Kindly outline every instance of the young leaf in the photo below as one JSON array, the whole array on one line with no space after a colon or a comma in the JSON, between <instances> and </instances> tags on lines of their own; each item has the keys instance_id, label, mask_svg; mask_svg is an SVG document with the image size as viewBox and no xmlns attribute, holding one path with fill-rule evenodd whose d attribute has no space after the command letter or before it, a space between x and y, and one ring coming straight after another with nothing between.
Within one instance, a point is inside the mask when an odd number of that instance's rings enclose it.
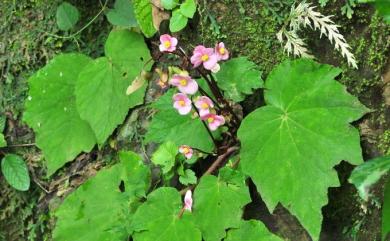
<instances>
[{"instance_id":1,"label":"young leaf","mask_svg":"<svg viewBox=\"0 0 390 241\"><path fill-rule=\"evenodd\" d=\"M390 182L389 180L386 184L384 193L384 197L382 209L382 239L383 241L387 240L386 238L390 232Z\"/></svg>"},{"instance_id":2,"label":"young leaf","mask_svg":"<svg viewBox=\"0 0 390 241\"><path fill-rule=\"evenodd\" d=\"M84 66L91 62L90 58L81 54L63 54L56 57L48 64L31 77L29 79L29 96L26 102L26 110L24 114L24 121L35 131L37 146L42 149L46 160L47 170L48 175L52 174L67 162L72 160L82 151L89 152L97 141L91 128L87 122L81 119L76 109L74 91L78 76Z\"/></svg>"},{"instance_id":3,"label":"young leaf","mask_svg":"<svg viewBox=\"0 0 390 241\"><path fill-rule=\"evenodd\" d=\"M127 30L114 30L110 34L106 43L105 48L106 57L99 58L87 65L79 75L76 90L76 99L77 107L81 117L89 123L94 131L99 144L102 144L118 125L124 121L129 109L142 103L146 88L146 84L138 89L130 95L126 95L126 89L136 78L140 73L145 63L150 57L149 51L141 35Z\"/></svg>"},{"instance_id":4,"label":"young leaf","mask_svg":"<svg viewBox=\"0 0 390 241\"><path fill-rule=\"evenodd\" d=\"M72 29L79 19L79 13L78 9L69 3L67 2L63 2L62 4L58 6L57 10L56 15L57 24L59 29L65 31Z\"/></svg>"},{"instance_id":5,"label":"young leaf","mask_svg":"<svg viewBox=\"0 0 390 241\"><path fill-rule=\"evenodd\" d=\"M134 8L135 15L140 28L144 35L149 38L153 36L157 31L153 24L152 8L152 4L150 0L133 0Z\"/></svg>"},{"instance_id":6,"label":"young leaf","mask_svg":"<svg viewBox=\"0 0 390 241\"><path fill-rule=\"evenodd\" d=\"M199 118L192 119L190 114L184 116L179 114L173 107L172 98L174 91L170 90L164 95L152 106L159 111L154 116L146 134L145 139L146 143L151 142L162 143L166 141L172 141L178 146L185 145L205 151L210 152L214 149L214 145L204 126Z\"/></svg>"},{"instance_id":7,"label":"young leaf","mask_svg":"<svg viewBox=\"0 0 390 241\"><path fill-rule=\"evenodd\" d=\"M359 192L360 197L366 201L368 201L369 195L369 191L370 187L374 184L385 174L389 171L390 167L390 156L384 156L386 157L381 157L365 162L354 169L349 179L350 183L354 184Z\"/></svg>"},{"instance_id":8,"label":"young leaf","mask_svg":"<svg viewBox=\"0 0 390 241\"><path fill-rule=\"evenodd\" d=\"M114 9L110 9L107 13L106 15L109 22L114 25L118 26L127 27L137 27L137 21L135 17L133 6L131 0L116 0L115 2Z\"/></svg>"},{"instance_id":9,"label":"young leaf","mask_svg":"<svg viewBox=\"0 0 390 241\"><path fill-rule=\"evenodd\" d=\"M180 10L181 14L188 18L192 18L194 15L196 11L196 4L195 0L185 0L180 6Z\"/></svg>"},{"instance_id":10,"label":"young leaf","mask_svg":"<svg viewBox=\"0 0 390 241\"><path fill-rule=\"evenodd\" d=\"M194 197L194 210L193 215L195 219L195 222L201 231L204 241L218 241L226 236L225 230L232 228L238 228L240 223L244 205L250 202L249 191L245 184L245 180L241 178L241 182L226 182L222 177L218 178L212 175L208 175L201 178L200 182L195 190Z\"/></svg>"},{"instance_id":11,"label":"young leaf","mask_svg":"<svg viewBox=\"0 0 390 241\"><path fill-rule=\"evenodd\" d=\"M245 99L245 95L253 94L253 89L255 89L263 87L263 81L261 78L261 71L257 70L256 64L250 61L245 57L237 57L229 60L221 65L221 70L216 74L217 82L218 86L224 91L226 97L236 102L242 101Z\"/></svg>"},{"instance_id":12,"label":"young leaf","mask_svg":"<svg viewBox=\"0 0 390 241\"><path fill-rule=\"evenodd\" d=\"M75 191L69 195L55 212L57 218L57 222L53 234L53 239L59 241L80 241L93 240L97 241L114 240L127 240L128 234L126 229L133 216L134 210L129 208L139 204L140 200L143 196L150 185L150 171L137 154L130 152L122 152L120 155L120 163L100 171L93 177L83 184ZM120 189L121 181L124 185L122 190Z\"/></svg>"},{"instance_id":13,"label":"young leaf","mask_svg":"<svg viewBox=\"0 0 390 241\"><path fill-rule=\"evenodd\" d=\"M177 32L181 30L187 25L188 19L188 18L181 13L180 9L177 9L172 12L172 16L170 20L169 27L171 32Z\"/></svg>"},{"instance_id":14,"label":"young leaf","mask_svg":"<svg viewBox=\"0 0 390 241\"><path fill-rule=\"evenodd\" d=\"M267 105L256 110L247 116L243 121L238 132L238 136L241 141L240 162L243 172L251 177L261 193L268 207L272 212L279 202L289 209L291 213L297 217L310 234L314 240L318 240L322 221L321 209L327 202L327 191L329 187L339 186L337 174L333 167L343 159L355 165L362 163L362 157L358 130L347 123L358 119L368 111L358 100L347 92L344 86L333 79L342 71L327 65L322 65L306 58L293 61L285 61L274 69L270 74L266 82L265 98Z\"/></svg>"},{"instance_id":15,"label":"young leaf","mask_svg":"<svg viewBox=\"0 0 390 241\"><path fill-rule=\"evenodd\" d=\"M14 188L20 191L26 191L29 189L30 185L30 179L26 163L25 162L20 156L12 154L7 154L2 160L1 165L1 169L4 176L8 183Z\"/></svg>"},{"instance_id":16,"label":"young leaf","mask_svg":"<svg viewBox=\"0 0 390 241\"><path fill-rule=\"evenodd\" d=\"M227 238L223 240L225 241L280 241L284 240L282 239L277 236L273 234L266 228L264 224L256 220L251 220L247 221L241 221L240 225L238 229L230 229L227 233Z\"/></svg>"},{"instance_id":17,"label":"young leaf","mask_svg":"<svg viewBox=\"0 0 390 241\"><path fill-rule=\"evenodd\" d=\"M180 194L176 189L169 187L163 187L157 189L147 196L147 201L139 207L134 216L132 226L135 232L133 236L134 241L149 241L153 240L166 241L201 241L201 233L195 226L193 223L193 217L188 211L184 211L183 216L179 218L179 215L182 211L183 206Z\"/></svg>"},{"instance_id":18,"label":"young leaf","mask_svg":"<svg viewBox=\"0 0 390 241\"><path fill-rule=\"evenodd\" d=\"M194 172L190 169L186 169L184 172L184 175L180 175L179 179L180 183L186 186L190 184L196 184L197 180L197 178Z\"/></svg>"},{"instance_id":19,"label":"young leaf","mask_svg":"<svg viewBox=\"0 0 390 241\"><path fill-rule=\"evenodd\" d=\"M5 147L7 144L3 134L1 132L0 134L0 147Z\"/></svg>"},{"instance_id":20,"label":"young leaf","mask_svg":"<svg viewBox=\"0 0 390 241\"><path fill-rule=\"evenodd\" d=\"M175 158L178 152L178 148L176 144L170 141L167 141L160 145L158 149L154 152L151 159L154 164L156 165L160 165L164 174L168 173L172 168L175 164Z\"/></svg>"},{"instance_id":21,"label":"young leaf","mask_svg":"<svg viewBox=\"0 0 390 241\"><path fill-rule=\"evenodd\" d=\"M179 0L161 0L161 3L164 9L171 10L176 7L179 3Z\"/></svg>"}]
</instances>

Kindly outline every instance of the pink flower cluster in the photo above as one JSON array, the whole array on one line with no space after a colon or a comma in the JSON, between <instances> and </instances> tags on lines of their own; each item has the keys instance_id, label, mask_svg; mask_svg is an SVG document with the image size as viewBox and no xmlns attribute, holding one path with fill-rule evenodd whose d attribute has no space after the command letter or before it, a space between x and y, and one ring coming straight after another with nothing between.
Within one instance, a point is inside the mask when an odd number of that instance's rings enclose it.
<instances>
[{"instance_id":1,"label":"pink flower cluster","mask_svg":"<svg viewBox=\"0 0 390 241\"><path fill-rule=\"evenodd\" d=\"M173 107L178 111L180 115L186 115L190 113L194 105L201 120L206 122L210 131L215 131L219 126L224 125L225 121L224 117L221 115L217 115L215 110L213 101L208 96L200 96L193 98L195 99L194 103L187 95L193 95L197 93L199 87L197 82L189 76L187 72L183 71L177 71L172 76L168 83L171 85L177 87L179 93L176 93L173 97ZM215 48L207 48L201 45L195 47L193 54L190 60L195 69L201 65L206 69L210 70L215 73L219 71L220 67L217 61L226 60L229 58L229 53L222 42L216 45ZM178 43L177 39L167 34L165 34L160 36L160 43L159 48L161 52L174 52ZM183 154L188 160L193 156L193 149L185 144L179 147L179 152Z\"/></svg>"}]
</instances>

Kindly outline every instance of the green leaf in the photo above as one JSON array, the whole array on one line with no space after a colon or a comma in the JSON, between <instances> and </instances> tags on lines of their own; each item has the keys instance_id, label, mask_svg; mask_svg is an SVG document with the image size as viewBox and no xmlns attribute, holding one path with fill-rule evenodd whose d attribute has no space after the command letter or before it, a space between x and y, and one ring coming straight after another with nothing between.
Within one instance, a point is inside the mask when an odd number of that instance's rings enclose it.
<instances>
[{"instance_id":1,"label":"green leaf","mask_svg":"<svg viewBox=\"0 0 390 241\"><path fill-rule=\"evenodd\" d=\"M245 57L239 57L228 60L221 65L221 70L216 74L217 82L218 86L224 91L226 97L236 102L244 101L246 95L252 94L254 89L263 87L263 81L261 78L261 71L257 70L256 64L250 61Z\"/></svg>"},{"instance_id":2,"label":"green leaf","mask_svg":"<svg viewBox=\"0 0 390 241\"><path fill-rule=\"evenodd\" d=\"M193 223L193 217L188 211L184 211L183 215L180 219L179 215L182 211L183 206L179 192L175 189L170 187L163 187L157 189L148 195L146 202L140 206L134 216L132 225L135 232L133 236L134 241L149 241L153 240L166 241L201 241L201 233L195 226Z\"/></svg>"},{"instance_id":3,"label":"green leaf","mask_svg":"<svg viewBox=\"0 0 390 241\"><path fill-rule=\"evenodd\" d=\"M107 57L101 57L86 65L81 73L80 73L76 87L76 97L77 107L81 117L89 123L94 131L99 144L103 144L117 126L123 122L130 108L143 103L146 86L145 84L130 95L126 95L126 89L136 78L140 73L145 63L150 57L149 51L141 35L127 30L115 30L110 33L104 49Z\"/></svg>"},{"instance_id":4,"label":"green leaf","mask_svg":"<svg viewBox=\"0 0 390 241\"><path fill-rule=\"evenodd\" d=\"M30 185L30 179L27 166L25 162L20 156L12 154L7 154L2 160L1 165L1 169L4 176L8 183L14 188L20 191L26 191L29 189Z\"/></svg>"},{"instance_id":5,"label":"green leaf","mask_svg":"<svg viewBox=\"0 0 390 241\"><path fill-rule=\"evenodd\" d=\"M31 77L29 79L29 96L26 102L26 110L24 114L24 121L35 131L37 146L42 149L46 160L47 170L49 176L64 165L65 163L74 159L82 151L89 152L96 143L96 138L91 128L87 122L81 119L76 109L75 98L74 91L78 76L84 66L91 62L90 58L81 54L63 54L56 57Z\"/></svg>"},{"instance_id":6,"label":"green leaf","mask_svg":"<svg viewBox=\"0 0 390 241\"><path fill-rule=\"evenodd\" d=\"M140 28L144 35L149 38L153 36L157 31L153 24L152 9L152 3L148 0L133 0L134 8L135 15Z\"/></svg>"},{"instance_id":7,"label":"green leaf","mask_svg":"<svg viewBox=\"0 0 390 241\"><path fill-rule=\"evenodd\" d=\"M158 149L154 152L151 159L154 164L156 165L160 165L162 168L164 174L168 173L172 168L175 164L175 158L178 152L178 148L176 144L170 141L167 141L160 145Z\"/></svg>"},{"instance_id":8,"label":"green leaf","mask_svg":"<svg viewBox=\"0 0 390 241\"><path fill-rule=\"evenodd\" d=\"M171 10L176 7L179 3L179 0L161 0L161 3L164 9Z\"/></svg>"},{"instance_id":9,"label":"green leaf","mask_svg":"<svg viewBox=\"0 0 390 241\"><path fill-rule=\"evenodd\" d=\"M329 187L340 186L337 174L333 167L343 159L355 165L362 163L360 142L358 130L347 123L359 118L368 111L356 98L348 93L345 87L333 79L342 71L329 65L322 65L306 58L293 61L287 60L275 68L268 77L265 87L265 100L267 105L256 110L248 115L243 121L238 131L238 136L241 141L240 162L243 172L251 177L256 185L269 209L273 211L279 202L289 209L292 214L296 216L307 230L314 240L318 240L322 221L321 208L328 202L327 191Z\"/></svg>"},{"instance_id":10,"label":"green leaf","mask_svg":"<svg viewBox=\"0 0 390 241\"><path fill-rule=\"evenodd\" d=\"M390 156L384 156L386 157L381 157L365 162L354 169L349 179L350 183L354 184L359 192L360 197L366 201L368 201L369 195L369 191L370 187L374 184L385 174L389 171L390 167Z\"/></svg>"},{"instance_id":11,"label":"green leaf","mask_svg":"<svg viewBox=\"0 0 390 241\"><path fill-rule=\"evenodd\" d=\"M238 229L232 229L227 232L227 238L223 241L280 241L284 240L282 239L277 236L273 234L266 228L264 224L256 220L251 220L247 221L241 221L240 225Z\"/></svg>"},{"instance_id":12,"label":"green leaf","mask_svg":"<svg viewBox=\"0 0 390 241\"><path fill-rule=\"evenodd\" d=\"M196 184L197 182L197 178L194 172L190 169L186 169L184 172L184 175L180 175L179 179L180 183L186 186L190 184Z\"/></svg>"},{"instance_id":13,"label":"green leaf","mask_svg":"<svg viewBox=\"0 0 390 241\"><path fill-rule=\"evenodd\" d=\"M131 208L138 204L150 185L150 171L143 163L141 159L137 154L130 152L122 152L120 155L120 163L105 169L98 172L96 176L91 178L83 184L75 191L69 195L55 212L57 218L57 222L53 234L53 239L57 241L81 241L92 240L96 241L119 240L126 241L128 234L126 228L132 220L132 216L135 210ZM123 192L119 189L123 181Z\"/></svg>"},{"instance_id":14,"label":"green leaf","mask_svg":"<svg viewBox=\"0 0 390 241\"><path fill-rule=\"evenodd\" d=\"M193 18L194 15L196 11L196 4L195 0L185 0L180 6L180 10L181 14L188 18Z\"/></svg>"},{"instance_id":15,"label":"green leaf","mask_svg":"<svg viewBox=\"0 0 390 241\"><path fill-rule=\"evenodd\" d=\"M181 13L180 9L177 9L172 12L172 16L170 20L169 27L171 32L177 32L183 29L187 25L188 19L188 18Z\"/></svg>"},{"instance_id":16,"label":"green leaf","mask_svg":"<svg viewBox=\"0 0 390 241\"><path fill-rule=\"evenodd\" d=\"M4 136L1 132L0 134L0 147L4 147L8 145L7 144L5 140Z\"/></svg>"},{"instance_id":17,"label":"green leaf","mask_svg":"<svg viewBox=\"0 0 390 241\"><path fill-rule=\"evenodd\" d=\"M133 6L131 0L116 0L115 2L114 9L110 9L107 13L106 15L109 22L114 25L118 26L127 27L137 27L137 21L135 17Z\"/></svg>"},{"instance_id":18,"label":"green leaf","mask_svg":"<svg viewBox=\"0 0 390 241\"><path fill-rule=\"evenodd\" d=\"M241 182L226 182L223 178L210 175L208 175L201 178L199 183L195 190L194 197L194 210L193 214L196 223L202 233L203 239L206 241L219 241L226 236L225 230L232 228L238 228L240 224L244 205L250 202L249 191L245 184L245 180L241 178Z\"/></svg>"},{"instance_id":19,"label":"green leaf","mask_svg":"<svg viewBox=\"0 0 390 241\"><path fill-rule=\"evenodd\" d=\"M58 6L56 14L56 18L57 24L59 29L65 31L72 29L79 19L79 13L78 9L69 3L67 2L63 2L62 4Z\"/></svg>"},{"instance_id":20,"label":"green leaf","mask_svg":"<svg viewBox=\"0 0 390 241\"><path fill-rule=\"evenodd\" d=\"M148 144L149 142L162 143L168 141L174 142L177 146L186 145L208 152L210 152L214 149L214 145L207 131L199 118L192 119L191 114L185 115L186 116L181 115L173 108L172 97L174 95L174 91L170 90L152 105L159 111L154 116L146 134L145 140Z\"/></svg>"},{"instance_id":21,"label":"green leaf","mask_svg":"<svg viewBox=\"0 0 390 241\"><path fill-rule=\"evenodd\" d=\"M376 0L375 3L376 8L379 13L387 23L388 24L390 24L390 4L388 0Z\"/></svg>"},{"instance_id":22,"label":"green leaf","mask_svg":"<svg viewBox=\"0 0 390 241\"><path fill-rule=\"evenodd\" d=\"M382 209L382 240L387 240L386 238L390 232L390 182L389 180L386 184L384 193L384 197Z\"/></svg>"}]
</instances>

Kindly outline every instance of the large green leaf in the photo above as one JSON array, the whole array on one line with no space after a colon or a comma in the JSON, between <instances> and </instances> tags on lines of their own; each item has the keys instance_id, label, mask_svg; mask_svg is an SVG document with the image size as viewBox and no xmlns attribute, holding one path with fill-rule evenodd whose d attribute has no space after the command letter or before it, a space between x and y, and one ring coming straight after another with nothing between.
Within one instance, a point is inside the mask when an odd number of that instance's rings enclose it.
<instances>
[{"instance_id":1,"label":"large green leaf","mask_svg":"<svg viewBox=\"0 0 390 241\"><path fill-rule=\"evenodd\" d=\"M29 84L29 96L26 102L26 110L24 114L24 119L31 128L35 131L37 146L43 150L49 175L53 173L67 162L72 160L82 151L89 152L97 141L91 128L87 122L81 119L76 109L74 91L78 76L84 66L91 62L91 59L84 55L80 54L64 54L56 57L48 64L36 73L28 80Z\"/></svg>"},{"instance_id":2,"label":"large green leaf","mask_svg":"<svg viewBox=\"0 0 390 241\"><path fill-rule=\"evenodd\" d=\"M12 154L7 154L2 160L1 165L1 169L4 176L8 183L13 187L18 190L22 191L26 191L29 189L30 185L30 179L27 167L25 162L20 156Z\"/></svg>"},{"instance_id":3,"label":"large green leaf","mask_svg":"<svg viewBox=\"0 0 390 241\"><path fill-rule=\"evenodd\" d=\"M333 79L342 71L329 65L322 65L306 58L293 61L287 60L275 68L270 74L266 82L265 98L267 105L256 110L247 116L243 121L238 132L238 136L241 141L241 163L244 173L252 178L268 207L272 212L279 202L289 209L309 232L314 240L318 240L322 220L321 209L327 202L327 191L329 187L340 186L337 174L333 167L343 159L355 165L362 163L361 149L358 130L348 123L360 118L368 110L358 100L347 92L345 87Z\"/></svg>"},{"instance_id":4,"label":"large green leaf","mask_svg":"<svg viewBox=\"0 0 390 241\"><path fill-rule=\"evenodd\" d=\"M180 12L185 16L188 18L192 18L194 15L196 11L196 4L195 0L185 0L180 6Z\"/></svg>"},{"instance_id":5,"label":"large green leaf","mask_svg":"<svg viewBox=\"0 0 390 241\"><path fill-rule=\"evenodd\" d=\"M385 157L381 157L365 162L354 169L349 179L349 182L355 185L359 192L360 197L366 201L368 201L369 195L369 191L370 187L374 184L385 174L389 171L390 167L390 155Z\"/></svg>"},{"instance_id":6,"label":"large green leaf","mask_svg":"<svg viewBox=\"0 0 390 241\"><path fill-rule=\"evenodd\" d=\"M77 22L79 19L79 13L78 9L69 3L67 2L63 2L62 4L58 6L56 14L56 18L57 24L59 29L65 31L69 30L74 27L74 26Z\"/></svg>"},{"instance_id":7,"label":"large green leaf","mask_svg":"<svg viewBox=\"0 0 390 241\"><path fill-rule=\"evenodd\" d=\"M145 63L150 57L149 51L141 35L127 30L115 30L110 33L105 46L106 57L101 57L86 65L82 72L80 73L76 87L76 97L77 107L81 117L89 123L94 131L99 144L104 143L107 138L119 124L123 122L130 108L143 103L143 99L145 92L146 84L130 95L126 95L126 89L136 78L140 73Z\"/></svg>"},{"instance_id":8,"label":"large green leaf","mask_svg":"<svg viewBox=\"0 0 390 241\"><path fill-rule=\"evenodd\" d=\"M240 225L238 229L232 229L227 232L227 238L223 241L282 241L282 239L277 236L273 234L266 228L264 224L258 221L254 220L249 220L251 221L241 221Z\"/></svg>"},{"instance_id":9,"label":"large green leaf","mask_svg":"<svg viewBox=\"0 0 390 241\"><path fill-rule=\"evenodd\" d=\"M114 9L110 9L107 13L106 15L109 22L114 25L118 26L127 27L137 27L137 23L134 12L133 5L131 1L132 0L116 0L115 2Z\"/></svg>"},{"instance_id":10,"label":"large green leaf","mask_svg":"<svg viewBox=\"0 0 390 241\"><path fill-rule=\"evenodd\" d=\"M194 197L194 214L195 221L202 233L203 239L206 241L219 241L226 236L226 230L230 228L238 228L240 223L244 205L250 202L249 191L245 184L245 178L237 179L240 181L225 180L221 176L219 177L208 175L201 178L199 183L195 190Z\"/></svg>"},{"instance_id":11,"label":"large green leaf","mask_svg":"<svg viewBox=\"0 0 390 241\"><path fill-rule=\"evenodd\" d=\"M254 89L258 88L263 87L263 81L261 78L261 71L258 70L256 64L250 61L245 57L232 58L234 59L229 60L221 65L221 70L216 74L218 86L225 92L225 96L231 99L236 102L244 100L246 95L252 94Z\"/></svg>"},{"instance_id":12,"label":"large green leaf","mask_svg":"<svg viewBox=\"0 0 390 241\"><path fill-rule=\"evenodd\" d=\"M181 218L180 215L183 206L179 192L176 189L168 187L162 187L154 191L148 195L147 200L144 204L140 206L134 216L132 226L135 232L133 236L134 241L151 241L155 240L162 241L201 241L201 233L195 226L193 223L193 216L185 210Z\"/></svg>"},{"instance_id":13,"label":"large green leaf","mask_svg":"<svg viewBox=\"0 0 390 241\"><path fill-rule=\"evenodd\" d=\"M53 235L53 239L57 241L87 241L91 240L98 241L124 241L128 239L127 227L132 220L132 216L134 212L134 208L144 196L150 185L150 171L142 161L139 156L131 152L122 152L120 155L120 163L100 171L93 177L83 184L75 191L69 195L55 212L57 220Z\"/></svg>"},{"instance_id":14,"label":"large green leaf","mask_svg":"<svg viewBox=\"0 0 390 241\"><path fill-rule=\"evenodd\" d=\"M153 24L152 8L152 4L150 0L133 0L134 8L135 15L138 23L144 35L149 38L153 36L157 31Z\"/></svg>"},{"instance_id":15,"label":"large green leaf","mask_svg":"<svg viewBox=\"0 0 390 241\"><path fill-rule=\"evenodd\" d=\"M204 126L199 118L192 118L190 114L184 116L179 114L173 107L172 98L174 91L170 90L153 105L158 111L154 116L145 137L146 142L151 142L162 143L166 141L171 141L178 145L187 145L205 151L210 152L214 149L214 145Z\"/></svg>"},{"instance_id":16,"label":"large green leaf","mask_svg":"<svg viewBox=\"0 0 390 241\"><path fill-rule=\"evenodd\" d=\"M389 180L386 184L384 193L384 197L382 209L382 240L386 240L385 238L387 237L390 232L390 182Z\"/></svg>"},{"instance_id":17,"label":"large green leaf","mask_svg":"<svg viewBox=\"0 0 390 241\"><path fill-rule=\"evenodd\" d=\"M389 0L376 0L375 3L376 8L380 14L387 23L390 24L390 4Z\"/></svg>"},{"instance_id":18,"label":"large green leaf","mask_svg":"<svg viewBox=\"0 0 390 241\"><path fill-rule=\"evenodd\" d=\"M151 160L155 165L158 165L162 167L162 170L164 174L168 173L173 167L175 164L175 159L178 152L178 146L174 143L170 141L169 141L162 143L158 148L153 154Z\"/></svg>"}]
</instances>

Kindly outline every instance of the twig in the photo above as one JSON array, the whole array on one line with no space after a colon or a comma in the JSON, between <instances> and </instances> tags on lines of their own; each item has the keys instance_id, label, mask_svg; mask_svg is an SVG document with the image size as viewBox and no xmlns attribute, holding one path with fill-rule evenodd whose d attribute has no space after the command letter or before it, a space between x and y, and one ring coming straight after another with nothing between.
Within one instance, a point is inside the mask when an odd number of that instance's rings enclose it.
<instances>
[{"instance_id":1,"label":"twig","mask_svg":"<svg viewBox=\"0 0 390 241\"><path fill-rule=\"evenodd\" d=\"M24 143L26 144L20 144L8 145L5 147L25 147L36 146L36 143Z\"/></svg>"},{"instance_id":2,"label":"twig","mask_svg":"<svg viewBox=\"0 0 390 241\"><path fill-rule=\"evenodd\" d=\"M216 148L218 145L218 144L215 139L206 123L202 120L201 121L206 129L215 146ZM192 97L191 100L191 104L193 108L194 108L197 113L200 119L200 114L197 108L193 102Z\"/></svg>"}]
</instances>

